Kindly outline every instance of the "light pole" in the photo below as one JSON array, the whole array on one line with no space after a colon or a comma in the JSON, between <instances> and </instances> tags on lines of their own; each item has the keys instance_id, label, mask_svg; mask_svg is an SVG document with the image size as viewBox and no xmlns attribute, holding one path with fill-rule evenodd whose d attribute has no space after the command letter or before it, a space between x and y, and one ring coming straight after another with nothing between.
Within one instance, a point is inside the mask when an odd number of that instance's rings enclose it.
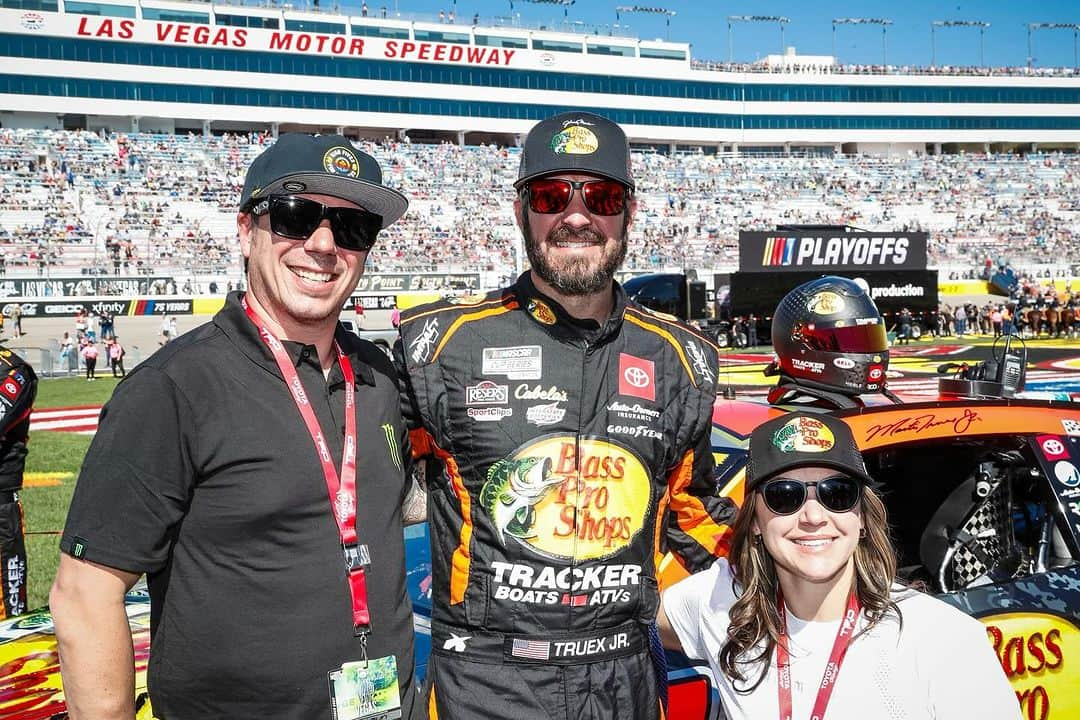
<instances>
[{"instance_id":1,"label":"light pole","mask_svg":"<svg viewBox=\"0 0 1080 720\"><path fill-rule=\"evenodd\" d=\"M733 35L732 31L733 23L739 22L752 23L778 23L780 27L781 55L784 53L784 25L790 22L789 18L782 16L742 15L733 15L727 17L729 48L729 63L733 63Z\"/></svg>"},{"instance_id":2,"label":"light pole","mask_svg":"<svg viewBox=\"0 0 1080 720\"><path fill-rule=\"evenodd\" d=\"M940 27L975 27L979 28L979 66L982 67L984 63L983 49L984 45L983 41L985 29L990 27L990 23L982 21L944 20L935 20L931 22L931 48L932 54L931 63L931 67L936 66L935 28Z\"/></svg>"},{"instance_id":3,"label":"light pole","mask_svg":"<svg viewBox=\"0 0 1080 720\"><path fill-rule=\"evenodd\" d=\"M655 14L664 15L666 23L666 39L670 41L670 19L676 15L676 12L666 8L658 7L626 6L617 6L616 11L617 21L621 19L621 13L632 13Z\"/></svg>"},{"instance_id":4,"label":"light pole","mask_svg":"<svg viewBox=\"0 0 1080 720\"><path fill-rule=\"evenodd\" d=\"M1077 53L1077 36L1080 29L1080 24L1074 23L1029 23L1027 26L1027 33L1028 53L1027 64L1030 69L1033 63L1032 40L1032 34L1034 30L1041 29L1065 29L1073 31L1074 39L1074 67L1080 67L1080 63Z\"/></svg>"},{"instance_id":5,"label":"light pole","mask_svg":"<svg viewBox=\"0 0 1080 720\"><path fill-rule=\"evenodd\" d=\"M893 24L893 20L880 18L836 18L832 20L832 31L833 53L834 61L837 60L836 49L836 29L837 25L879 25L882 27L883 39L883 65L887 65L887 27Z\"/></svg>"}]
</instances>

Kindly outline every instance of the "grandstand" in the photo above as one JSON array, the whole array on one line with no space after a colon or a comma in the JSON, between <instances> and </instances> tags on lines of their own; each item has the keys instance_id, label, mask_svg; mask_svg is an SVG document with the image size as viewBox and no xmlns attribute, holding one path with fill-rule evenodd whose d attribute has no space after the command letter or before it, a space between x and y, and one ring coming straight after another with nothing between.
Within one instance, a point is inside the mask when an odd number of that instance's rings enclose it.
<instances>
[{"instance_id":1,"label":"grandstand","mask_svg":"<svg viewBox=\"0 0 1080 720\"><path fill-rule=\"evenodd\" d=\"M281 131L343 132L377 157L412 203L405 220L391 228L372 256L370 272L474 272L497 280L520 270L523 259L509 201L521 137L537 118L567 107L585 107L619 120L632 138L642 208L631 238L629 269L694 268L707 272L735 268L737 232L794 223L850 224L863 229L929 230L932 264L958 275L1002 258L1019 267L1066 266L1075 246L1080 196L1080 78L1070 71L1021 68L914 68L834 65L833 60L778 56L747 66L693 59L688 44L508 26L499 19L477 19L471 25L160 0L65 3L61 0L0 0L0 55L10 60L0 82L0 272L10 275L177 276L198 286L213 277L222 285L238 278L234 212L245 167Z\"/></svg>"}]
</instances>

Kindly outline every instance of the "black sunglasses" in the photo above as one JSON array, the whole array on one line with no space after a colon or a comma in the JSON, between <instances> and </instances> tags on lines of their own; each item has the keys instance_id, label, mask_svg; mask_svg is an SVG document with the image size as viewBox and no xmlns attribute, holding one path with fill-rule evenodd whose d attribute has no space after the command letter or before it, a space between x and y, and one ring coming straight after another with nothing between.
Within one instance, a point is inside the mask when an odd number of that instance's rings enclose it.
<instances>
[{"instance_id":1,"label":"black sunglasses","mask_svg":"<svg viewBox=\"0 0 1080 720\"><path fill-rule=\"evenodd\" d=\"M307 239L318 227L325 218L329 220L335 244L344 249L356 251L366 251L372 248L382 227L382 217L365 209L350 207L331 207L311 199L294 196L272 196L253 207L251 211L256 216L269 214L271 231L278 235L290 239Z\"/></svg>"},{"instance_id":2,"label":"black sunglasses","mask_svg":"<svg viewBox=\"0 0 1080 720\"><path fill-rule=\"evenodd\" d=\"M530 209L537 214L552 214L564 211L569 204L574 192L579 190L582 194L586 208L595 215L608 216L618 215L624 211L629 189L621 183L613 180L575 181L561 179L545 178L529 182L526 187Z\"/></svg>"},{"instance_id":3,"label":"black sunglasses","mask_svg":"<svg viewBox=\"0 0 1080 720\"><path fill-rule=\"evenodd\" d=\"M768 481L759 489L762 497L769 510L778 515L790 515L801 509L808 497L807 487L816 486L817 500L830 512L841 513L851 511L859 501L863 484L858 480L849 476L839 475L828 477L821 480L805 482L789 478L780 477Z\"/></svg>"}]
</instances>

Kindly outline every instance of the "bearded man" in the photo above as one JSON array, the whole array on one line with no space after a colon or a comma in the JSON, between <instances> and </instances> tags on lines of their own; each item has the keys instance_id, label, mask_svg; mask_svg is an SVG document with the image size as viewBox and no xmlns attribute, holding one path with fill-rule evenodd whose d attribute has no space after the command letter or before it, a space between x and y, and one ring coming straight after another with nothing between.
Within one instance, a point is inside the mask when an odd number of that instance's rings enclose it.
<instances>
[{"instance_id":1,"label":"bearded man","mask_svg":"<svg viewBox=\"0 0 1080 720\"><path fill-rule=\"evenodd\" d=\"M434 459L427 475L433 562L432 652L427 671L426 701L431 719L510 717L517 720L662 718L665 674L654 628L658 599L655 563L669 548L690 570L704 567L724 546L732 505L716 497L710 437L718 349L696 330L631 303L613 276L623 261L637 205L627 137L617 123L587 112L568 112L540 121L524 142L514 208L531 266L511 287L483 296L452 299L402 312L396 355L407 388L403 404L415 456Z\"/></svg>"}]
</instances>

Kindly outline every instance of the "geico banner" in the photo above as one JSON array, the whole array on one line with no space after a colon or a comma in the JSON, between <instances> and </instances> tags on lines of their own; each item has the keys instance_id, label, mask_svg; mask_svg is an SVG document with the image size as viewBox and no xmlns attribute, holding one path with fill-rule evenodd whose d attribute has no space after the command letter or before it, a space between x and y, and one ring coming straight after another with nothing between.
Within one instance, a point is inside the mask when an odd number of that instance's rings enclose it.
<instances>
[{"instance_id":1,"label":"geico banner","mask_svg":"<svg viewBox=\"0 0 1080 720\"><path fill-rule=\"evenodd\" d=\"M96 315L107 313L118 316L189 315L193 314L193 300L189 298L177 298L173 299L148 299L126 300L99 299L78 301L70 300L34 300L3 303L0 308L5 316L11 317L15 307L19 305L23 318L50 317L74 317L80 309Z\"/></svg>"},{"instance_id":2,"label":"geico banner","mask_svg":"<svg viewBox=\"0 0 1080 720\"><path fill-rule=\"evenodd\" d=\"M418 291L476 291L480 289L480 273L366 273L360 280L356 290L360 293Z\"/></svg>"},{"instance_id":3,"label":"geico banner","mask_svg":"<svg viewBox=\"0 0 1080 720\"><path fill-rule=\"evenodd\" d=\"M839 233L742 231L739 236L739 254L740 270L746 272L836 271L883 270L922 270L927 268L927 232L902 232L847 232Z\"/></svg>"},{"instance_id":4,"label":"geico banner","mask_svg":"<svg viewBox=\"0 0 1080 720\"><path fill-rule=\"evenodd\" d=\"M38 298L59 297L112 295L128 297L152 293L154 287L166 287L171 283L175 284L173 276L144 276L136 277L89 276L85 277L51 278L6 278L0 281L0 297L34 297Z\"/></svg>"}]
</instances>

